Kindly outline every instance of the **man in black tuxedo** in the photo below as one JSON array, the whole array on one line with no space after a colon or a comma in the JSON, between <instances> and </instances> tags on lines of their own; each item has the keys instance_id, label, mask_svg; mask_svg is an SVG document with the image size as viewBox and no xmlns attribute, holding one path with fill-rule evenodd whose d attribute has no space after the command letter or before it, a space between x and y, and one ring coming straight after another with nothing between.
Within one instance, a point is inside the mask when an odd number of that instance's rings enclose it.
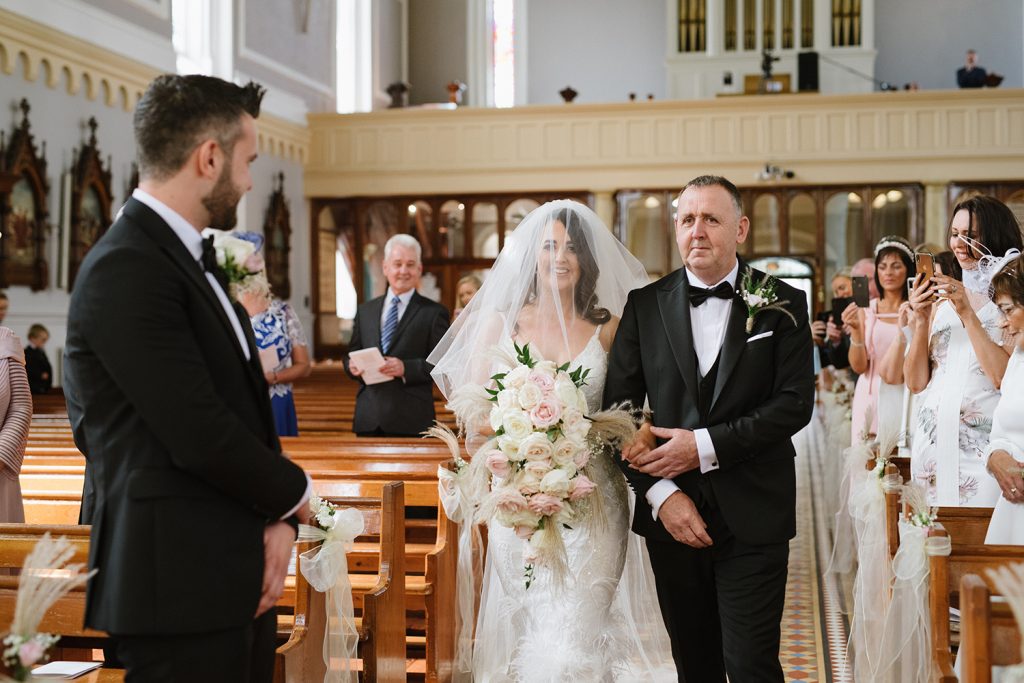
<instances>
[{"instance_id":1,"label":"man in black tuxedo","mask_svg":"<svg viewBox=\"0 0 1024 683\"><path fill-rule=\"evenodd\" d=\"M389 284L386 294L359 305L353 325L353 332L349 347L353 351L375 346L379 347L385 361L380 370L392 380L372 384L360 383L352 429L360 436L417 436L434 424L435 417L431 371L433 366L425 360L449 327L449 314L445 307L419 294L414 290L422 273L421 246L411 235L401 234L389 238L384 249L383 272ZM345 364L346 371L352 378L361 378L365 370L357 361L347 357Z\"/></svg>"},{"instance_id":2,"label":"man in black tuxedo","mask_svg":"<svg viewBox=\"0 0 1024 683\"><path fill-rule=\"evenodd\" d=\"M792 317L776 309L756 313L751 331L746 331L747 309L737 290L747 266L737 257L737 247L749 234L749 221L742 213L740 196L734 185L722 177L704 176L692 180L679 195L675 236L685 267L629 295L610 354L604 404L628 401L639 407L649 400L653 424L644 426L639 439L623 451L623 468L637 495L633 530L646 538L662 609L681 680L703 683L729 680L735 683L784 680L779 658L780 628L787 574L788 542L795 534L795 455L790 437L810 421L814 387L811 338L804 294L779 281L778 297ZM755 282L764 275L754 270Z\"/></svg>"},{"instance_id":3,"label":"man in black tuxedo","mask_svg":"<svg viewBox=\"0 0 1024 683\"><path fill-rule=\"evenodd\" d=\"M211 240L200 237L204 226L227 229L234 225L237 202L252 186L249 168L257 152L256 124L263 88L253 83L241 87L209 76L162 76L153 81L136 107L134 122L141 181L114 224L89 252L77 276L71 301L65 355L65 391L76 443L87 458L87 489L83 496L83 520L92 524L89 566L99 571L88 585L85 623L113 635L128 681L271 681L276 631L275 602L282 592L297 521L307 519L310 482L301 469L282 455L252 329L243 308L229 298L226 274L218 267Z\"/></svg>"}]
</instances>

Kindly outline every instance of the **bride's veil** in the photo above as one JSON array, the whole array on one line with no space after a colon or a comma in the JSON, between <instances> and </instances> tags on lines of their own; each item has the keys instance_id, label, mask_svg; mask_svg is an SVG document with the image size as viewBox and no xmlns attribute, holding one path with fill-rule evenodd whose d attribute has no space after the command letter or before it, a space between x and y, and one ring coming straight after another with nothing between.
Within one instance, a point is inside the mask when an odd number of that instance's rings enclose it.
<instances>
[{"instance_id":1,"label":"bride's veil","mask_svg":"<svg viewBox=\"0 0 1024 683\"><path fill-rule=\"evenodd\" d=\"M533 210L506 239L504 246L480 289L427 359L434 367L431 377L449 400L463 387L487 385L491 376L512 364L510 340L531 346L531 355L560 363L577 357L588 342L586 332L621 316L629 292L651 281L641 263L620 243L592 210L576 202L558 199ZM625 567L617 586L606 630L608 642L592 644L596 649L613 647L626 653L616 680L675 681L676 677L670 646L658 605L654 579L643 539L626 531ZM455 680L478 680L494 668L506 665L519 636L508 617L507 606L515 601L488 570L480 591L481 617L475 633L472 674L464 657L460 655ZM471 442L475 425L464 424ZM467 585L460 567L460 592Z\"/></svg>"},{"instance_id":2,"label":"bride's veil","mask_svg":"<svg viewBox=\"0 0 1024 683\"><path fill-rule=\"evenodd\" d=\"M545 204L530 212L512 233L506 236L504 247L486 277L482 287L456 319L427 360L434 365L432 376L444 395L450 399L454 390L467 384L484 384L495 364L491 352L499 341L514 339L520 343L529 342L533 351L550 360L569 360L579 352L578 331L572 329L573 322L581 318L597 326L621 315L629 291L647 284L649 279L643 266L612 234L597 215L585 205L569 200L557 200ZM527 320L558 320L558 326L539 334ZM573 274L564 273L566 267L579 271L574 282ZM524 327L533 330L528 339ZM569 287L573 290L571 298L566 295ZM560 291L564 296L551 296Z\"/></svg>"}]
</instances>

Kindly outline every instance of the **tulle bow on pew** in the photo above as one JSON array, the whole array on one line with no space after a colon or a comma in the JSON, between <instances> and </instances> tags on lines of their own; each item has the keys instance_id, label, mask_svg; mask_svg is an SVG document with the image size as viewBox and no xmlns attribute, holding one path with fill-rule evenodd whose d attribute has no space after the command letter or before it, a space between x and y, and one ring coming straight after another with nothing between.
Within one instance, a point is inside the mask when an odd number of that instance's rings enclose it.
<instances>
[{"instance_id":1,"label":"tulle bow on pew","mask_svg":"<svg viewBox=\"0 0 1024 683\"><path fill-rule=\"evenodd\" d=\"M354 539L364 532L364 515L358 510L350 508L342 510L335 510L326 518L317 517L321 527L299 525L298 542L322 542L318 546L299 555L299 569L314 590L326 594L327 631L324 638L323 653L326 669L324 683L356 682L357 678L350 663L357 657L358 632L355 625L351 583L349 578L347 554L351 550Z\"/></svg>"}]
</instances>

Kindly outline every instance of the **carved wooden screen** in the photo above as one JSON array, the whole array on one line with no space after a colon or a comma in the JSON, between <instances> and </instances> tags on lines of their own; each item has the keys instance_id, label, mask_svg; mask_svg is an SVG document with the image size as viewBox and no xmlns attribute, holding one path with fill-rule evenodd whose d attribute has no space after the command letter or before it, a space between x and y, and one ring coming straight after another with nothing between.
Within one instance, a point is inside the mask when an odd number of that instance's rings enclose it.
<instances>
[{"instance_id":1,"label":"carved wooden screen","mask_svg":"<svg viewBox=\"0 0 1024 683\"><path fill-rule=\"evenodd\" d=\"M290 222L290 213L284 191L284 173L278 173L278 185L271 195L264 223L266 273L274 295L281 299L287 300L290 296L290 280L289 263L291 227Z\"/></svg>"},{"instance_id":2,"label":"carved wooden screen","mask_svg":"<svg viewBox=\"0 0 1024 683\"><path fill-rule=\"evenodd\" d=\"M86 254L111 225L111 208L112 200L110 160L105 169L98 148L96 134L97 122L92 116L88 122L90 137L88 143L75 153L73 158L68 286L70 292L79 268Z\"/></svg>"},{"instance_id":3,"label":"carved wooden screen","mask_svg":"<svg viewBox=\"0 0 1024 683\"><path fill-rule=\"evenodd\" d=\"M0 188L0 221L2 236L0 240L0 282L3 286L26 285L35 290L46 288L48 281L48 268L45 249L47 226L47 203L48 183L46 177L45 142L41 154L37 155L28 117L30 109L27 100L21 99L22 121L15 129L7 145L0 132L0 171L8 180Z\"/></svg>"}]
</instances>

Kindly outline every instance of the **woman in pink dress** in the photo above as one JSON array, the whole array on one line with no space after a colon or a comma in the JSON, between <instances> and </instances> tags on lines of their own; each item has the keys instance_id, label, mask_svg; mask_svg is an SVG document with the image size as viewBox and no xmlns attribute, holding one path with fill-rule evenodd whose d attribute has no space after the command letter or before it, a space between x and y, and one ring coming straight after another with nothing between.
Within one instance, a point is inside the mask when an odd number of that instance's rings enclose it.
<instances>
[{"instance_id":1,"label":"woman in pink dress","mask_svg":"<svg viewBox=\"0 0 1024 683\"><path fill-rule=\"evenodd\" d=\"M19 478L26 445L32 412L32 400L25 367L24 352L17 336L8 328L0 327L0 523L21 523L25 521Z\"/></svg>"},{"instance_id":2,"label":"woman in pink dress","mask_svg":"<svg viewBox=\"0 0 1024 683\"><path fill-rule=\"evenodd\" d=\"M899 433L904 387L900 385L889 385L882 381L879 372L879 364L900 330L897 323L900 305L907 299L907 280L915 276L914 254L910 244L902 237L888 236L882 238L875 247L875 283L881 296L871 301L868 308L860 309L852 304L843 312L843 321L851 330L849 360L851 368L860 375L856 385L852 408L852 439L855 444L870 435ZM878 416L882 416L881 431Z\"/></svg>"}]
</instances>

